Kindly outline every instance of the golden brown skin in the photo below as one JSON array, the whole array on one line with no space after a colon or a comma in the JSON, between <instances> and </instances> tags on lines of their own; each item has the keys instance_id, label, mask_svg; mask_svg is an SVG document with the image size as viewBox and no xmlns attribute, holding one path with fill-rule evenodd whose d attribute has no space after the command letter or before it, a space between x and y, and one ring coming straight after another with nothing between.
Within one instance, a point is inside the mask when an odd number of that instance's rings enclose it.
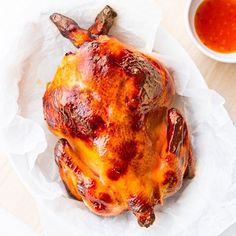
<instances>
[{"instance_id":1,"label":"golden brown skin","mask_svg":"<svg viewBox=\"0 0 236 236\"><path fill-rule=\"evenodd\" d=\"M43 98L44 116L50 130L60 138L55 148L55 156L61 178L71 195L77 199L82 200L91 211L102 216L113 216L130 209L137 218L140 225L147 227L151 225L155 218L153 209L156 204L162 204L164 199L172 195L180 189L184 176L194 177L195 160L193 156L186 123L179 111L171 107L175 93L174 83L170 74L160 62L120 42L116 39L102 34L107 34L116 15L108 5L98 16L95 23L88 31L80 28L73 20L59 14L53 14L51 18L63 35L72 41L78 49L75 53L67 53L61 63L52 82L48 84L46 91Z\"/></svg>"}]
</instances>

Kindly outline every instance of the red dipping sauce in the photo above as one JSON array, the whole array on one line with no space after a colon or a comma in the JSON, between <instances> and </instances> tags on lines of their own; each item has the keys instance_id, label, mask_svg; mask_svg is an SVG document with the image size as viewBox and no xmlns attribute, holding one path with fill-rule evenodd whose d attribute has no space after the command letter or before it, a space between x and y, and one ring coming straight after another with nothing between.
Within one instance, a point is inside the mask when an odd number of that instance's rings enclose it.
<instances>
[{"instance_id":1,"label":"red dipping sauce","mask_svg":"<svg viewBox=\"0 0 236 236\"><path fill-rule=\"evenodd\" d=\"M195 17L195 28L198 35L203 44L205 44L209 48L215 51L223 53L229 53L236 52L236 0L203 0L196 12Z\"/></svg>"}]
</instances>

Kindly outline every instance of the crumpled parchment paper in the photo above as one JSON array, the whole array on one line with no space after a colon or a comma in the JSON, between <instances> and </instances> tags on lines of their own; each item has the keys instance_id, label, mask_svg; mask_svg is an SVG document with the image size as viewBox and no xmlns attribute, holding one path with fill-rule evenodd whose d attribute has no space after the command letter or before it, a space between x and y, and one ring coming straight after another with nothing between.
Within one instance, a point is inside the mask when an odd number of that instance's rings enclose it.
<instances>
[{"instance_id":1,"label":"crumpled parchment paper","mask_svg":"<svg viewBox=\"0 0 236 236\"><path fill-rule=\"evenodd\" d=\"M59 1L56 7L51 6L32 22L25 25L18 47L7 66L3 77L0 81L0 149L7 153L12 163L22 180L31 192L38 200L41 207L42 222L47 235L129 235L187 236L218 235L236 221L236 130L223 105L225 100L213 90L208 89L201 75L187 54L171 36L159 26L161 19L161 13L156 3L152 1L113 1L91 1L81 0L79 1ZM52 80L58 65L66 52L76 50L70 42L62 37L48 18L53 11L58 11L76 19L81 27L88 27L93 21L97 13L108 3L119 13L116 22L110 33L125 42L154 55L158 59L164 63L173 73L180 102L183 107L190 129L194 152L197 158L197 168L196 177L191 181L186 182L181 190L174 197L167 199L163 207L157 207L155 224L147 229L139 227L134 216L130 213L125 213L116 217L108 218L99 217L91 213L82 203L69 198L59 177L53 155L53 150L57 139L49 132L43 119L42 104L42 97L45 91L46 83Z\"/></svg>"}]
</instances>

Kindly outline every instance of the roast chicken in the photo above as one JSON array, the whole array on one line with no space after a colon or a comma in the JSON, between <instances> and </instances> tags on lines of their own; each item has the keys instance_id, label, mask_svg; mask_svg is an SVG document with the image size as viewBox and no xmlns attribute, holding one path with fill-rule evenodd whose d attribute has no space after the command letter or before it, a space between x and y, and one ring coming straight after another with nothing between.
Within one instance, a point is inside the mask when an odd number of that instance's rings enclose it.
<instances>
[{"instance_id":1,"label":"roast chicken","mask_svg":"<svg viewBox=\"0 0 236 236\"><path fill-rule=\"evenodd\" d=\"M129 210L135 215L140 226L148 227L155 221L154 206L163 204L164 199L176 193L182 186L183 178L193 178L195 170L195 159L193 155L186 121L178 110L172 106L175 96L175 87L173 78L164 65L151 56L121 42L108 34L114 20L117 15L111 7L106 6L97 16L93 25L87 30L83 29L73 20L55 12L50 18L64 37L70 40L77 49L75 51L66 53L58 69L52 82L48 83L43 99L44 117L51 132L60 138L55 147L55 159L59 169L59 174L69 194L76 199L83 202L93 213L102 216L114 216Z\"/></svg>"}]
</instances>

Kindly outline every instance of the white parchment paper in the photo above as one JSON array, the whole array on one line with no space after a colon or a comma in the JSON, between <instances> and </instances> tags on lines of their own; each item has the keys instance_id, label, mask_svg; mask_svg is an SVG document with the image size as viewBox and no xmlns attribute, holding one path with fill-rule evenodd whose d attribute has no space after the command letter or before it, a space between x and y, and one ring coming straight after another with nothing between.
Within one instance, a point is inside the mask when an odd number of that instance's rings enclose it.
<instances>
[{"instance_id":1,"label":"white parchment paper","mask_svg":"<svg viewBox=\"0 0 236 236\"><path fill-rule=\"evenodd\" d=\"M208 89L201 75L186 53L170 35L159 26L161 19L161 14L157 5L152 1L111 1L89 1L81 0L76 3L72 1L64 1L58 2L57 7L50 6L50 10L44 12L36 19L25 26L18 48L14 53L0 83L0 148L6 152L22 180L38 200L41 206L45 235L141 235L176 236L180 235L193 236L203 235L216 236L222 232L236 220L236 130L223 106L225 100L213 90ZM76 20L83 27L88 27L93 21L97 13L103 8L107 2L117 11L118 15L116 22L112 29L111 33L119 39L140 49L144 49L149 53L153 52L156 57L168 66L174 75L177 91L190 127L194 151L197 158L197 171L196 176L191 182L185 182L184 187L172 198L167 200L164 206L156 210L156 220L153 226L147 229L141 228L137 225L135 217L130 213L125 213L117 217L107 218L98 217L90 212L82 203L69 198L59 177L53 155L53 150L57 139L49 132L43 119L42 106L42 97L45 91L46 83L52 80L58 65L66 52L76 50L70 43L60 35L55 27L48 19L49 15L55 11L59 11Z\"/></svg>"}]
</instances>

